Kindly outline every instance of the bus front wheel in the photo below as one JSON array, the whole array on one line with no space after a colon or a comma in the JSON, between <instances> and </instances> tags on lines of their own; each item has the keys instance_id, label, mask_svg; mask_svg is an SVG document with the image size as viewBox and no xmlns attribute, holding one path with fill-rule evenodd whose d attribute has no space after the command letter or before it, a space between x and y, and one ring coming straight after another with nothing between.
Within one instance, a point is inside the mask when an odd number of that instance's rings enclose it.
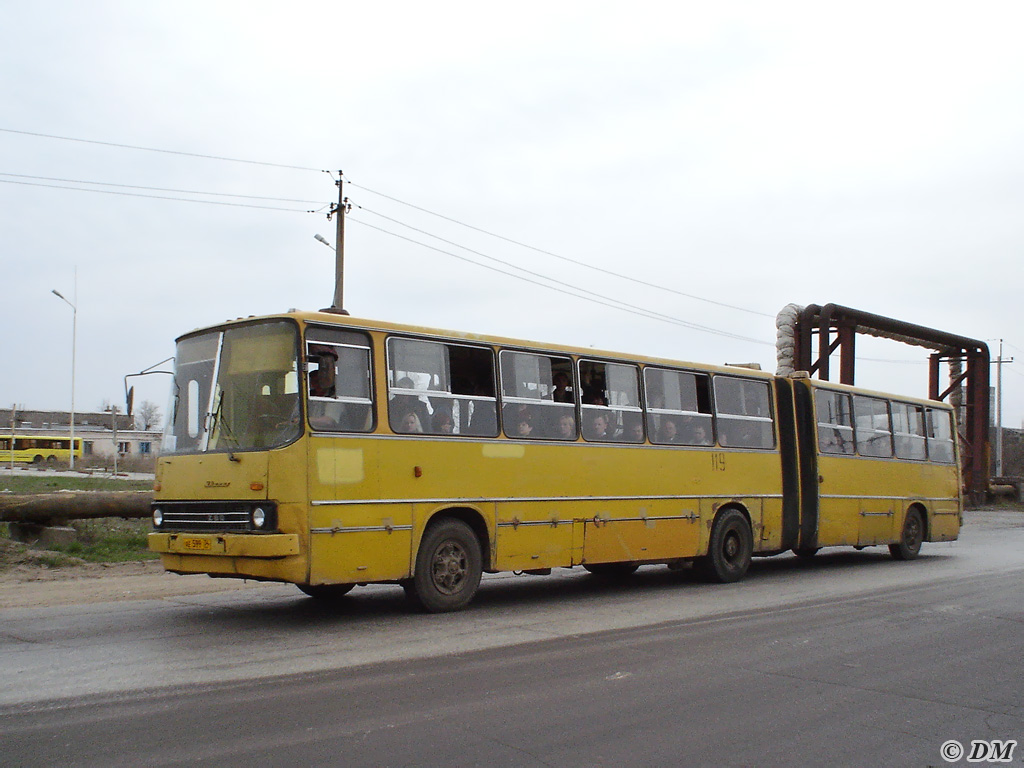
<instances>
[{"instance_id":1,"label":"bus front wheel","mask_svg":"<svg viewBox=\"0 0 1024 768\"><path fill-rule=\"evenodd\" d=\"M471 601L477 590L482 576L482 557L481 548L474 532L465 522L455 519L445 519L428 527L418 550L414 577L402 583L410 600L421 609L431 613L461 610Z\"/></svg>"},{"instance_id":2,"label":"bus front wheel","mask_svg":"<svg viewBox=\"0 0 1024 768\"><path fill-rule=\"evenodd\" d=\"M920 512L914 507L907 512L899 542L888 546L892 557L898 560L911 560L916 558L920 551L923 539L923 532L924 528Z\"/></svg>"},{"instance_id":3,"label":"bus front wheel","mask_svg":"<svg viewBox=\"0 0 1024 768\"><path fill-rule=\"evenodd\" d=\"M695 569L704 580L719 583L731 583L743 578L751 562L753 547L753 538L750 525L744 514L737 509L728 509L719 513L713 524L709 544L708 554L695 560Z\"/></svg>"}]
</instances>

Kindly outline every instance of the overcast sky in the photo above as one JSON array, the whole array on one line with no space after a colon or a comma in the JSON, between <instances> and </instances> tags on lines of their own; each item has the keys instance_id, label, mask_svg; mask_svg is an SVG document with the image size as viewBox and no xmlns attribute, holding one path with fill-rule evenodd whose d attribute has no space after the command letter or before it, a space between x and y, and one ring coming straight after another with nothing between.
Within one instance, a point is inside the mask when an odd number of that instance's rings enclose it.
<instances>
[{"instance_id":1,"label":"overcast sky","mask_svg":"<svg viewBox=\"0 0 1024 768\"><path fill-rule=\"evenodd\" d=\"M837 303L990 342L1004 338L1004 424L1019 428L1024 420L1024 337L1020 317L1024 239L1024 7L1018 3L536 3L164 2L8 2L0 29L0 248L3 279L0 405L65 410L70 404L71 309L50 293L55 288L78 306L76 410L123 402L123 377L172 356L176 335L237 316L329 306L333 295L333 254L312 236L336 237L324 214L338 191L325 169L344 171L352 207L346 233L346 307L356 316L706 362L757 362L774 371L775 314L786 304ZM858 384L923 397L927 392L927 351L868 339L859 345ZM148 377L136 396L166 406L169 377Z\"/></svg>"}]
</instances>

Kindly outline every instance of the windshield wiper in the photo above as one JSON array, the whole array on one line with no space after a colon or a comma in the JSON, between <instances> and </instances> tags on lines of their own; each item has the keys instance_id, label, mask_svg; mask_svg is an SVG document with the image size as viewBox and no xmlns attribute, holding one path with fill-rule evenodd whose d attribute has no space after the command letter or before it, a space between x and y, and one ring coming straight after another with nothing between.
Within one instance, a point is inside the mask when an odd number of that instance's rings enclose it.
<instances>
[{"instance_id":1,"label":"windshield wiper","mask_svg":"<svg viewBox=\"0 0 1024 768\"><path fill-rule=\"evenodd\" d=\"M209 435L219 437L217 432L218 426L224 434L224 439L233 442L235 447L239 447L239 443L223 413L224 398L226 393L223 389L218 396L217 405L214 411L210 416L210 422ZM236 460L232 454L228 456L232 460Z\"/></svg>"}]
</instances>

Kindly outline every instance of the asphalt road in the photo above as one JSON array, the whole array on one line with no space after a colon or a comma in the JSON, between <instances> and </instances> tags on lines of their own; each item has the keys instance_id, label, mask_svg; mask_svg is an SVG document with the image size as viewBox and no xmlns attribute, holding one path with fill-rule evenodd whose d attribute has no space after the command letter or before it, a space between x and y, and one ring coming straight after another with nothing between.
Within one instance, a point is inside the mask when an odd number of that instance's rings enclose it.
<instances>
[{"instance_id":1,"label":"asphalt road","mask_svg":"<svg viewBox=\"0 0 1024 768\"><path fill-rule=\"evenodd\" d=\"M627 584L610 584L572 570L545 577L492 577L468 612L438 616L409 614L398 588L362 588L337 606L323 606L282 585L232 593L54 608L0 610L0 763L7 765L558 765L946 765L939 751L948 740L1024 740L1024 513L971 513L960 542L926 545L919 561L898 564L880 550L826 552L809 563L786 557L756 562L747 580L736 585L706 586L663 568L645 568Z\"/></svg>"}]
</instances>

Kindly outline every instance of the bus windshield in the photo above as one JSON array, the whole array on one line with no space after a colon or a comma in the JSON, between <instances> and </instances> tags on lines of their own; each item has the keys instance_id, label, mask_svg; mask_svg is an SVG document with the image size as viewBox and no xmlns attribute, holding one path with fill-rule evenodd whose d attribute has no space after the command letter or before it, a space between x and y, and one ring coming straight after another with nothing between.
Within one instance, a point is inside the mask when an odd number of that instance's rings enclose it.
<instances>
[{"instance_id":1,"label":"bus windshield","mask_svg":"<svg viewBox=\"0 0 1024 768\"><path fill-rule=\"evenodd\" d=\"M178 341L172 402L163 447L164 454L261 450L284 445L298 438L301 433L298 376L298 333L295 324L285 321L271 321L237 326L187 337Z\"/></svg>"}]
</instances>

